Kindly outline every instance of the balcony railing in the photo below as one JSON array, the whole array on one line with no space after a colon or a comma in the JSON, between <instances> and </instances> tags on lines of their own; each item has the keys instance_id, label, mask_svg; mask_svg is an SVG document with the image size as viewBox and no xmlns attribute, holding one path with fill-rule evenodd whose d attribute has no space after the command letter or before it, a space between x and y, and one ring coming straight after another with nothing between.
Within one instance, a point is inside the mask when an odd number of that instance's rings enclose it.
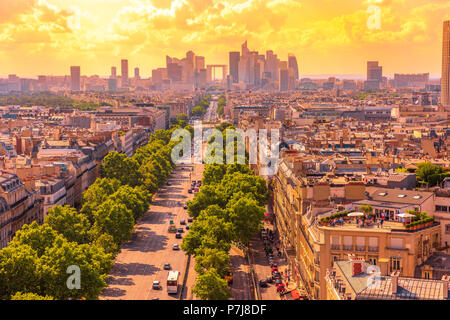
<instances>
[{"instance_id":1,"label":"balcony railing","mask_svg":"<svg viewBox=\"0 0 450 320\"><path fill-rule=\"evenodd\" d=\"M331 249L334 250L341 250L341 245L339 244L331 244Z\"/></svg>"},{"instance_id":2,"label":"balcony railing","mask_svg":"<svg viewBox=\"0 0 450 320\"><path fill-rule=\"evenodd\" d=\"M376 246L369 246L368 249L369 252L378 252L379 248L378 250L378 246L374 247Z\"/></svg>"},{"instance_id":3,"label":"balcony railing","mask_svg":"<svg viewBox=\"0 0 450 320\"><path fill-rule=\"evenodd\" d=\"M356 247L356 251L362 252L366 251L366 247L365 246L361 246L357 245Z\"/></svg>"},{"instance_id":4,"label":"balcony railing","mask_svg":"<svg viewBox=\"0 0 450 320\"><path fill-rule=\"evenodd\" d=\"M343 245L343 249L346 251L353 251L353 245Z\"/></svg>"}]
</instances>

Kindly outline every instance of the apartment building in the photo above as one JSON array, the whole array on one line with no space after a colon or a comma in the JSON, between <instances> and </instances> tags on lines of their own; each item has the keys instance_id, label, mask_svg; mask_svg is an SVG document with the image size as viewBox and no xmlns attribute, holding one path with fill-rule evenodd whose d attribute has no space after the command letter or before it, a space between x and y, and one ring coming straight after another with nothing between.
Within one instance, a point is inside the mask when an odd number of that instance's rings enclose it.
<instances>
[{"instance_id":1,"label":"apartment building","mask_svg":"<svg viewBox=\"0 0 450 320\"><path fill-rule=\"evenodd\" d=\"M341 261L349 254L353 254L357 257L390 271L398 271L402 276L413 277L416 266L426 259L440 246L441 238L441 230L439 221L419 230L407 230L403 224L395 220L385 222L382 227L378 227L374 224L363 228L356 224L354 218L345 217L343 225L320 225L320 218L351 208L353 203L363 201L360 197L365 195L365 185L350 181L340 187L327 183L321 182L311 185L302 173L302 162L294 159L291 163L282 158L277 175L274 178L274 205L275 225L280 238L281 245L287 257L292 275L299 286L304 287L310 299L327 299L327 294L325 276L327 269L331 267L334 261ZM332 188L341 189L340 192L329 193Z\"/></svg>"},{"instance_id":2,"label":"apartment building","mask_svg":"<svg viewBox=\"0 0 450 320\"><path fill-rule=\"evenodd\" d=\"M26 223L31 223L32 221L43 222L43 217L42 202L36 192L26 190L25 186L18 177L17 175L10 173L3 172L0 176L0 248L4 247L10 242L17 231Z\"/></svg>"},{"instance_id":3,"label":"apartment building","mask_svg":"<svg viewBox=\"0 0 450 320\"><path fill-rule=\"evenodd\" d=\"M332 267L327 270L325 278L326 284L326 299L329 300L449 300L448 290L449 276L446 274L437 280L416 278L400 276L398 270L387 274L374 269L372 265L363 260L350 255L348 260L338 261L334 262Z\"/></svg>"}]
</instances>

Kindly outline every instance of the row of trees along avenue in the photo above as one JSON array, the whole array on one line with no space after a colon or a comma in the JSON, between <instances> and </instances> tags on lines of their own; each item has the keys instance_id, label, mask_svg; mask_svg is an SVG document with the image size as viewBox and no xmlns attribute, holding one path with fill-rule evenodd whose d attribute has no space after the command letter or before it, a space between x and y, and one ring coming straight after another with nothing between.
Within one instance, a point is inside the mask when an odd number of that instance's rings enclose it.
<instances>
[{"instance_id":1,"label":"row of trees along avenue","mask_svg":"<svg viewBox=\"0 0 450 320\"><path fill-rule=\"evenodd\" d=\"M175 124L170 130L157 130L146 145L138 149L132 157L115 152L109 153L105 158L101 167L101 176L82 194L82 207L80 211L70 206L57 206L50 209L43 224L39 225L35 222L25 225L16 234L8 246L0 250L0 299L97 299L99 294L106 286L106 279L122 242L130 240L135 222L147 212L153 194L162 186L175 166L171 161L171 148L179 142L170 142L172 131L181 126ZM81 285L80 289L72 290L68 288L71 265L80 269ZM193 134L193 128L183 122L182 126L186 128Z\"/></svg>"},{"instance_id":2,"label":"row of trees along avenue","mask_svg":"<svg viewBox=\"0 0 450 320\"><path fill-rule=\"evenodd\" d=\"M195 219L190 228L190 232L185 236L181 247L186 253L195 257L196 264L195 269L198 274L193 291L195 295L204 300L225 300L231 296L225 277L228 272L230 263L229 252L232 241L247 243L261 229L268 197L268 192L265 180L255 175L253 171L248 167L248 157L246 153L245 164L206 164L203 175L202 186L192 201L187 204L189 215ZM225 128L233 129L231 124L224 123L217 127L222 133L225 142ZM232 148L236 151L241 148L245 148L236 139ZM214 139L212 136L208 142L208 148L214 149ZM225 161L226 150L223 155ZM235 160L238 160L235 151ZM216 156L212 150L211 155Z\"/></svg>"}]
</instances>

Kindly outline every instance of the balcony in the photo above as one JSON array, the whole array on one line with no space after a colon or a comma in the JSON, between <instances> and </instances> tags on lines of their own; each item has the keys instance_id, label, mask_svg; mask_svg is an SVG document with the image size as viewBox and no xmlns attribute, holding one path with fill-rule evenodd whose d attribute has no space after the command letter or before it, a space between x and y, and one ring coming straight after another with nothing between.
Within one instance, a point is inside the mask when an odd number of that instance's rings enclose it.
<instances>
[{"instance_id":1,"label":"balcony","mask_svg":"<svg viewBox=\"0 0 450 320\"><path fill-rule=\"evenodd\" d=\"M378 246L374 247L376 246L369 246L368 249L369 252L377 252L379 251Z\"/></svg>"},{"instance_id":2,"label":"balcony","mask_svg":"<svg viewBox=\"0 0 450 320\"><path fill-rule=\"evenodd\" d=\"M341 245L339 244L331 244L331 249L334 250L341 250Z\"/></svg>"},{"instance_id":3,"label":"balcony","mask_svg":"<svg viewBox=\"0 0 450 320\"><path fill-rule=\"evenodd\" d=\"M362 252L366 251L366 247L362 245L357 245L356 247L356 251L361 252Z\"/></svg>"},{"instance_id":4,"label":"balcony","mask_svg":"<svg viewBox=\"0 0 450 320\"><path fill-rule=\"evenodd\" d=\"M346 251L353 251L353 245L343 245L343 250Z\"/></svg>"}]
</instances>

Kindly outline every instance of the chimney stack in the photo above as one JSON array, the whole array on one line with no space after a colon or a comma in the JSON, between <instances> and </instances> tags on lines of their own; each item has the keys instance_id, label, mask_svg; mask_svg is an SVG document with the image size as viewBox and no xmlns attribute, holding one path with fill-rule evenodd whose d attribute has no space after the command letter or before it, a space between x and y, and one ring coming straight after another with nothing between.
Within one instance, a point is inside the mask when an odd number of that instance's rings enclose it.
<instances>
[{"instance_id":1,"label":"chimney stack","mask_svg":"<svg viewBox=\"0 0 450 320\"><path fill-rule=\"evenodd\" d=\"M398 285L399 271L397 270L391 274L391 275L392 294L397 294L398 292Z\"/></svg>"},{"instance_id":2,"label":"chimney stack","mask_svg":"<svg viewBox=\"0 0 450 320\"><path fill-rule=\"evenodd\" d=\"M443 295L443 299L448 299L449 281L449 277L448 275L444 275L442 278L443 285L442 287Z\"/></svg>"}]
</instances>

